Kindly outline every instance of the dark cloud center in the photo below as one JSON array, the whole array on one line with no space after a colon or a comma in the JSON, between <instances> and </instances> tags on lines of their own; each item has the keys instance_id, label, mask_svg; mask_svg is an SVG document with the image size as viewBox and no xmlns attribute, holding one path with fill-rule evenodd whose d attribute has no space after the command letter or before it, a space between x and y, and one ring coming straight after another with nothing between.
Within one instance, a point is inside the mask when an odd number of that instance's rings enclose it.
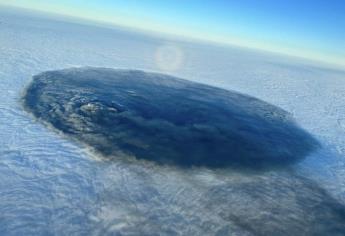
<instances>
[{"instance_id":1,"label":"dark cloud center","mask_svg":"<svg viewBox=\"0 0 345 236\"><path fill-rule=\"evenodd\" d=\"M186 167L194 166L217 167L234 167L254 169L262 169L290 164L300 160L318 146L317 141L295 124L288 113L281 109L258 99L241 94L164 75L139 71L106 69L102 68L84 68L45 72L35 76L24 97L25 107L37 117L76 139L93 147L105 156L113 157L122 152L140 159L150 160L160 164L168 164Z\"/></svg>"}]
</instances>

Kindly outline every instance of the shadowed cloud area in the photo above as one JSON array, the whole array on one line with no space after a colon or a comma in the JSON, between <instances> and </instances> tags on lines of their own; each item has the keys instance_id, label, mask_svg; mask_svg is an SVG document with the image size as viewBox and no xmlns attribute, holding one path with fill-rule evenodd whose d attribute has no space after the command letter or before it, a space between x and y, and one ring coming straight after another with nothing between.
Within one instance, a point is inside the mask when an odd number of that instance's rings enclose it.
<instances>
[{"instance_id":1,"label":"shadowed cloud area","mask_svg":"<svg viewBox=\"0 0 345 236\"><path fill-rule=\"evenodd\" d=\"M196 83L161 74L130 70L119 70L89 67L46 72L36 76L24 95L24 104L27 110L64 133L92 147L97 151L110 158L121 155L128 155L162 164L176 165L181 167L202 166L212 168L230 167L261 170L272 167L284 166L294 163L307 155L318 146L317 141L297 125L286 111L258 99L235 92Z\"/></svg>"},{"instance_id":2,"label":"shadowed cloud area","mask_svg":"<svg viewBox=\"0 0 345 236\"><path fill-rule=\"evenodd\" d=\"M273 235L288 236L286 235L321 236L329 235L336 236L341 236L345 235L345 209L343 204L335 199L320 186L315 182L290 171L281 171L265 175L260 175L237 178L221 185L211 187L205 194L199 204L202 205L211 212L217 212L221 220L233 222L234 224L250 233L249 235L262 236ZM231 230L225 228L223 232L218 235L232 235Z\"/></svg>"}]
</instances>

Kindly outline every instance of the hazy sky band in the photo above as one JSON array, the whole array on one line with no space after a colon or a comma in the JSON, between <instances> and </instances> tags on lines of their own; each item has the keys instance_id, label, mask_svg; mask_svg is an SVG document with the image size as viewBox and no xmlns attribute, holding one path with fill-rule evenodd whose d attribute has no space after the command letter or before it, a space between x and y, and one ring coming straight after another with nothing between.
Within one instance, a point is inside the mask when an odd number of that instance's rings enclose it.
<instances>
[{"instance_id":1,"label":"hazy sky band","mask_svg":"<svg viewBox=\"0 0 345 236\"><path fill-rule=\"evenodd\" d=\"M8 4L72 15L145 29L193 37L202 39L251 47L322 60L330 63L345 64L345 1L339 0L326 1L322 0L291 0L287 1L279 0L182 0L166 0L162 1L150 0L100 0L96 1L88 0L10 0L0 0L0 3Z\"/></svg>"}]
</instances>

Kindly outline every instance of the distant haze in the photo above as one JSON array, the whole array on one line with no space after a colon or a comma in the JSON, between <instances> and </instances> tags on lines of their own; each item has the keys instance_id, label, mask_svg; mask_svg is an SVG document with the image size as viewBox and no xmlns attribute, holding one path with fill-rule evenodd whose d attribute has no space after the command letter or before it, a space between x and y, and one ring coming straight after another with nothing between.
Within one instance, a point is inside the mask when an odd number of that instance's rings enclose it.
<instances>
[{"instance_id":1,"label":"distant haze","mask_svg":"<svg viewBox=\"0 0 345 236\"><path fill-rule=\"evenodd\" d=\"M282 1L266 0L262 1L246 0L242 1L224 0L204 0L200 1L194 0L187 1L177 0L156 1L150 0L139 1L131 0L119 0L115 1L105 0L96 1L66 0L53 0L49 1L31 0L0 0L2 4L17 6L79 17L142 29L221 43L232 44L276 52L318 60L333 64L344 65L345 57L345 2L340 0L326 1L313 0L296 1L298 0Z\"/></svg>"}]
</instances>

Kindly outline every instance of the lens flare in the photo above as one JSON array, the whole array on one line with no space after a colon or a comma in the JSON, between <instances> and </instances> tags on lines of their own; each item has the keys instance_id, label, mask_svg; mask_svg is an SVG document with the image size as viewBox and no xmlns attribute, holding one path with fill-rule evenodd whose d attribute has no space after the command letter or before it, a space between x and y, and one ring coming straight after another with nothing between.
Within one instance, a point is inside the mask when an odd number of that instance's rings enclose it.
<instances>
[{"instance_id":1,"label":"lens flare","mask_svg":"<svg viewBox=\"0 0 345 236\"><path fill-rule=\"evenodd\" d=\"M155 53L155 58L156 64L159 69L163 71L171 72L180 69L182 64L184 60L184 54L181 48L176 45L171 44L167 44L159 47L157 49Z\"/></svg>"}]
</instances>

